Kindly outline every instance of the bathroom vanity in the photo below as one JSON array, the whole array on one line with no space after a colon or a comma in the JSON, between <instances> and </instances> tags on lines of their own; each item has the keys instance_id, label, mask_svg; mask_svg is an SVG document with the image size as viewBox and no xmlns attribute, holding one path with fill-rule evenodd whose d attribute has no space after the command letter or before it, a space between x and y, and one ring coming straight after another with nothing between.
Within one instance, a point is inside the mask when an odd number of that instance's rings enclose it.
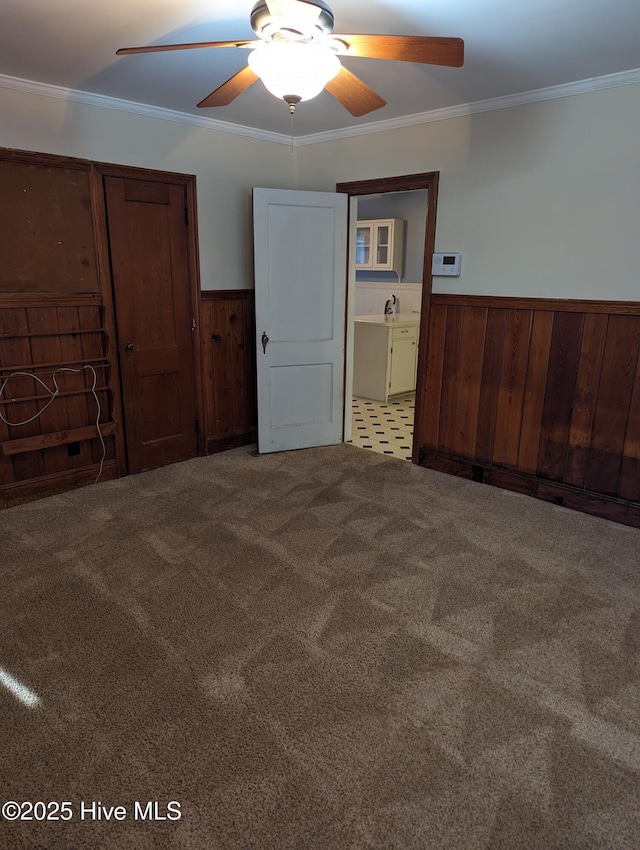
<instances>
[{"instance_id":1,"label":"bathroom vanity","mask_svg":"<svg viewBox=\"0 0 640 850\"><path fill-rule=\"evenodd\" d=\"M415 391L416 379L419 321L421 317L416 313L401 313L387 315L355 316L354 341L353 395L360 397L386 402L391 395Z\"/></svg>"}]
</instances>

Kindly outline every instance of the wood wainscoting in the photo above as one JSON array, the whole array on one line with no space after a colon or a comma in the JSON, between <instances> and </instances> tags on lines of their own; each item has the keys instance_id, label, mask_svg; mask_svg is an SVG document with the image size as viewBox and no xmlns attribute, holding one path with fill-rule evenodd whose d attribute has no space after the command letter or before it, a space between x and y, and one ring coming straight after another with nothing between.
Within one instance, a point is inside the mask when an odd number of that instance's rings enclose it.
<instances>
[{"instance_id":1,"label":"wood wainscoting","mask_svg":"<svg viewBox=\"0 0 640 850\"><path fill-rule=\"evenodd\" d=\"M609 302L433 295L430 302L426 371L416 424L418 460L421 465L519 492L640 528L640 303Z\"/></svg>"},{"instance_id":2,"label":"wood wainscoting","mask_svg":"<svg viewBox=\"0 0 640 850\"><path fill-rule=\"evenodd\" d=\"M80 372L58 372L56 376L61 392L54 403L30 423L16 428L0 422L0 508L95 481L102 466L101 481L127 473L126 467L119 468L117 447L119 411L114 387L118 387L113 341L107 331L104 306L100 295L37 294L0 294L0 382L17 370L38 375L51 387L53 370L81 368ZM252 290L202 291L200 309L206 452L211 453L256 442L254 295ZM46 405L50 394L32 377L18 375L8 380L0 406L8 421L26 421ZM105 460L96 426L97 408L92 391L93 376L84 366L91 365L96 372L101 430L105 443Z\"/></svg>"},{"instance_id":3,"label":"wood wainscoting","mask_svg":"<svg viewBox=\"0 0 640 850\"><path fill-rule=\"evenodd\" d=\"M253 290L206 290L201 293L202 352L205 417L206 451L212 453L255 442L257 421L255 371L255 311Z\"/></svg>"},{"instance_id":4,"label":"wood wainscoting","mask_svg":"<svg viewBox=\"0 0 640 850\"><path fill-rule=\"evenodd\" d=\"M98 295L26 295L0 295L0 382L3 388L0 409L5 421L0 420L0 508L92 481L109 479L118 475L116 443L117 413L113 390L113 354L105 322L105 309ZM59 392L53 404L47 406L57 385Z\"/></svg>"}]
</instances>

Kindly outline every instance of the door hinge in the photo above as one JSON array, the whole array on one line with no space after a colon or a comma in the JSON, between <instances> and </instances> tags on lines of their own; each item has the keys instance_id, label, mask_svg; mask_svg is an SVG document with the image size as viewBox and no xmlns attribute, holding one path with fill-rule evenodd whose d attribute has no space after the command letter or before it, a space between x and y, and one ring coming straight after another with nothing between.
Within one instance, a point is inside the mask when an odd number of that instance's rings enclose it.
<instances>
[{"instance_id":1,"label":"door hinge","mask_svg":"<svg viewBox=\"0 0 640 850\"><path fill-rule=\"evenodd\" d=\"M421 463L423 462L426 456L427 452L427 447L425 446L421 446L419 450L418 457L418 462Z\"/></svg>"}]
</instances>

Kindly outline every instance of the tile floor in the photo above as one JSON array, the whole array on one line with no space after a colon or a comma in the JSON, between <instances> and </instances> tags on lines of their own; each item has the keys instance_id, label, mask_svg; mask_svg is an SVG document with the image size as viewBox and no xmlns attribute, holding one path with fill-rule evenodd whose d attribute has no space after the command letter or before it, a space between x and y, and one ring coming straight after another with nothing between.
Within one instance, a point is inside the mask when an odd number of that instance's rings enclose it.
<instances>
[{"instance_id":1,"label":"tile floor","mask_svg":"<svg viewBox=\"0 0 640 850\"><path fill-rule=\"evenodd\" d=\"M352 444L361 447L407 460L411 459L415 410L415 392L405 395L392 397L385 403L354 397L352 403Z\"/></svg>"}]
</instances>

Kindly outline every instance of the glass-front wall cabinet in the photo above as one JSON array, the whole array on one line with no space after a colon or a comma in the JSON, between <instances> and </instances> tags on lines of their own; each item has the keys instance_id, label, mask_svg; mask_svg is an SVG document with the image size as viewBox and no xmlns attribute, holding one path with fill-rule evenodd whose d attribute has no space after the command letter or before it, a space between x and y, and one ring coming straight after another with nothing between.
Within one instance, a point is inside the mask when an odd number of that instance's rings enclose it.
<instances>
[{"instance_id":1,"label":"glass-front wall cabinet","mask_svg":"<svg viewBox=\"0 0 640 850\"><path fill-rule=\"evenodd\" d=\"M380 224L375 227L375 235L376 255L375 266L379 268L389 268L390 246L390 226L387 224Z\"/></svg>"},{"instance_id":2,"label":"glass-front wall cabinet","mask_svg":"<svg viewBox=\"0 0 640 850\"><path fill-rule=\"evenodd\" d=\"M372 228L370 223L364 223L358 222L356 240L356 268L372 268L371 241Z\"/></svg>"},{"instance_id":3,"label":"glass-front wall cabinet","mask_svg":"<svg viewBox=\"0 0 640 850\"><path fill-rule=\"evenodd\" d=\"M398 219L358 221L356 237L356 270L395 271L400 281L402 274L402 269L404 238L404 221Z\"/></svg>"}]
</instances>

